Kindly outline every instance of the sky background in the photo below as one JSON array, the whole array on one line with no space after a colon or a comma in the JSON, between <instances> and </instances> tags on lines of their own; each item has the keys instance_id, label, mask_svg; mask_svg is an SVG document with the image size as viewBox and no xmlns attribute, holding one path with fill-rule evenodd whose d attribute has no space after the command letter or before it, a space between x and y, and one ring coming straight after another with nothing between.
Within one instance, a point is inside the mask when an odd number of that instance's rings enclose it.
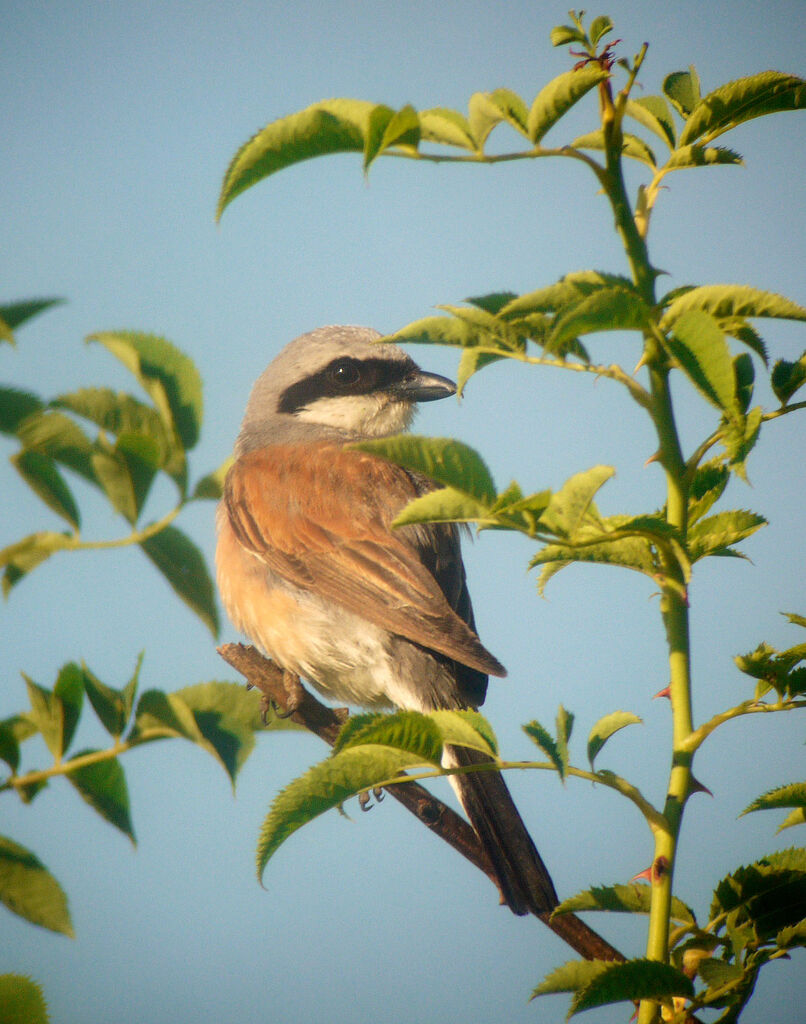
<instances>
[{"instance_id":1,"label":"sky background","mask_svg":"<svg viewBox=\"0 0 806 1024\"><path fill-rule=\"evenodd\" d=\"M355 323L392 331L444 304L502 288L523 293L581 268L626 271L608 210L586 168L568 161L453 168L382 159L364 180L357 155L312 161L277 175L238 198L216 227L213 216L221 178L236 148L267 122L333 95L465 110L471 92L507 86L527 98L569 65L566 50L552 50L547 33L566 18L565 3L523 2L275 3L1 2L0 120L3 140L2 302L58 294L69 301L20 330L17 349L0 350L0 379L48 397L92 383L130 389L134 383L106 352L81 340L95 330L127 328L163 334L195 359L205 382L205 424L191 467L196 479L227 458L252 381L287 341L322 323ZM572 954L536 920L516 919L500 906L488 881L388 801L367 815L331 813L292 838L269 865L262 891L252 868L258 829L275 793L325 753L313 736L268 735L242 771L235 800L222 770L199 749L177 741L148 746L125 757L138 848L96 817L65 782L53 784L30 808L4 798L0 830L36 852L68 892L78 938L72 941L0 914L0 970L27 973L42 981L55 1024L198 1022L517 1022L562 1020L568 1005L563 996L527 1003L532 987ZM669 706L650 697L667 683L659 607L644 579L613 570L573 567L558 575L541 600L525 567L533 548L520 536L486 533L465 550L481 639L510 669L507 681L493 681L485 708L507 758L534 756L520 725L533 718L552 724L560 702L577 714L574 759L583 763L585 738L596 719L615 709L633 710L646 722L612 739L598 763L629 776L656 802L665 792ZM208 679L234 679L207 632L137 550L55 557L20 584L0 610L0 718L27 704L20 671L51 687L62 663L82 659L110 685L123 686L144 649L141 685L169 690ZM661 472L642 465L654 449L647 423L616 386L581 375L498 364L471 381L464 400L427 406L416 425L422 433L457 436L482 451L501 489L515 476L526 491L558 486L574 472L602 462L618 469L599 500L604 513L650 511L663 502ZM651 253L669 283L752 283L806 303L806 138L802 113L752 121L726 139L747 165L673 174L652 221ZM731 659L765 639L782 649L802 639L778 612L804 610L803 417L769 424L750 463L751 488L732 481L723 507L752 507L771 523L743 546L753 562L715 559L699 566L691 593L697 717L700 721L750 694ZM803 774L802 723L766 716L727 725L697 755L696 774L715 796L694 796L687 810L676 892L705 919L713 885L730 869L804 837L773 833L780 817L770 812L736 819L754 796ZM800 2L694 2L654 5L623 0L606 5L628 56L651 42L640 81L646 94L658 92L665 73L696 65L705 89L768 67L803 75L806 34ZM596 884L626 881L650 863L652 840L632 806L582 783L531 773L511 778L511 788L563 897ZM744 1018L748 1024L799 1021L806 992L803 956L769 967ZM33 530L61 527L6 466L1 476L0 548ZM713 429L710 408L680 386L680 420L688 447ZM798 358L804 338L796 324L766 322L761 329L773 357ZM124 531L100 502L80 491L87 535L112 538ZM635 365L636 338L607 335L590 339L595 359ZM628 954L641 955L644 934L628 920L589 920ZM204 502L180 519L210 558L214 548L213 504ZM419 347L413 354L424 367L453 375L456 353ZM559 144L596 125L593 96L584 113L549 137ZM158 517L170 493L157 488L146 512ZM104 742L88 720L80 747ZM594 1019L623 1022L630 1013L620 1006Z\"/></svg>"}]
</instances>

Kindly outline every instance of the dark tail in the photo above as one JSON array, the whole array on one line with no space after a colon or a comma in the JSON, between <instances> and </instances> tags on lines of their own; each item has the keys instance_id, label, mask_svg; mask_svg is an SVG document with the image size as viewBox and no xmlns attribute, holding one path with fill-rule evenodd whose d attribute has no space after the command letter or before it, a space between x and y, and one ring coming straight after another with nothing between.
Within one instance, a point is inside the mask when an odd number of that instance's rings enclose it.
<instances>
[{"instance_id":1,"label":"dark tail","mask_svg":"<svg viewBox=\"0 0 806 1024\"><path fill-rule=\"evenodd\" d=\"M551 911L559 902L552 880L523 822L500 772L487 770L452 775L451 780L470 821L491 861L497 876L503 899L515 914L522 915L529 913L544 914ZM445 746L444 767L466 767L488 763L490 759L482 753L466 747Z\"/></svg>"}]
</instances>

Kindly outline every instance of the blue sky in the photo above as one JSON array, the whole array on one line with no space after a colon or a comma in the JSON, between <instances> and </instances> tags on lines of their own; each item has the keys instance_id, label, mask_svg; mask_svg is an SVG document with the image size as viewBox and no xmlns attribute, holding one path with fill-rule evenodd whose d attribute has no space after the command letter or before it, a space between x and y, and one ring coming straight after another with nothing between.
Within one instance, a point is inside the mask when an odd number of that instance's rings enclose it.
<instances>
[{"instance_id":1,"label":"blue sky","mask_svg":"<svg viewBox=\"0 0 806 1024\"><path fill-rule=\"evenodd\" d=\"M566 17L564 3L419 3L5 2L0 7L4 52L0 80L3 156L2 301L57 294L69 301L20 331L18 349L0 351L2 380L49 396L88 384L132 385L108 354L81 341L92 330L130 328L163 334L192 356L204 377L206 418L192 470L200 477L228 455L251 383L283 343L325 323L361 323L389 332L443 304L496 289L527 291L578 268L625 271L607 209L585 169L564 161L456 168L379 160L365 181L357 156L313 161L278 175L237 199L216 227L213 217L220 180L235 149L264 123L323 98L338 96L464 109L471 92L508 86L527 98L567 66L565 52L550 48L547 32ZM496 904L491 886L388 801L368 815L328 816L287 842L258 888L252 870L257 831L274 793L324 753L314 737L266 736L242 773L235 800L223 773L200 751L175 741L133 753L126 759L138 849L95 818L66 785L53 785L29 809L4 800L1 831L36 851L69 893L78 938L72 943L2 914L0 969L30 974L42 981L56 1023L199 1021L525 1021L561 1019L562 998L527 1004L530 989L571 954L538 923L515 919ZM611 570L569 568L538 599L526 540L485 533L465 552L481 637L509 668L509 680L493 683L485 708L507 757L532 755L519 726L533 717L550 724L560 701L577 714L577 761L593 721L617 707L633 710L646 722L612 741L602 759L660 800L666 776L668 707L649 698L666 683L658 606L643 581ZM144 649L143 686L167 689L231 676L202 625L175 599L138 551L56 557L19 586L0 610L3 680L0 717L21 709L25 700L20 670L50 686L61 663L82 657L104 681L122 686ZM483 452L501 488L515 476L525 489L557 488L572 473L601 462L618 468L599 503L605 512L646 511L663 502L661 473L642 465L653 449L647 426L613 385L576 375L498 365L473 380L463 401L428 406L417 423L423 433L458 436ZM804 302L806 137L800 113L751 122L725 141L744 154L747 166L673 175L653 220L650 249L672 283L748 282ZM726 505L761 511L771 524L743 546L753 561L703 564L691 589L697 716L700 720L747 695L731 658L765 639L782 648L801 639L778 611L803 610L803 420L793 416L769 425L750 465L751 488L731 483ZM702 913L722 874L800 836L775 837L773 815L737 816L753 797L802 773L802 726L770 716L727 726L699 754L696 773L715 795L691 800L683 840L677 893ZM695 64L706 88L767 68L804 74L802 8L795 2L651 5L623 0L606 6L629 55L651 42L640 80L647 94L658 91L665 73ZM579 784L530 773L510 783L562 895L632 877L651 859L650 837L630 806ZM793 965L775 964L744 1019L794 1023L806 990ZM57 525L6 469L0 547L33 530ZM762 330L773 357L796 358L804 348L801 328L769 321ZM690 444L710 430L709 408L679 388L684 438ZM634 339L606 335L591 342L598 358L635 364ZM213 550L213 507L191 510L182 522L209 556ZM641 951L641 934L628 921L592 921L631 954ZM85 532L116 537L122 527L90 500ZM451 375L457 359L450 351L420 348L413 355L427 368ZM568 133L594 126L592 105ZM623 1008L598 1019L624 1020Z\"/></svg>"}]
</instances>

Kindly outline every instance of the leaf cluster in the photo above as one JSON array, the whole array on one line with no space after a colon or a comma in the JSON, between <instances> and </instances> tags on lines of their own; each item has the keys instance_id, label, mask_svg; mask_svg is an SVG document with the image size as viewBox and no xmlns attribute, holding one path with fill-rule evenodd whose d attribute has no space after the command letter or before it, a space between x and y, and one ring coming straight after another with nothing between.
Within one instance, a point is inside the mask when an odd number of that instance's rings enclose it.
<instances>
[{"instance_id":1,"label":"leaf cluster","mask_svg":"<svg viewBox=\"0 0 806 1024\"><path fill-rule=\"evenodd\" d=\"M25 575L57 552L137 543L174 590L216 635L218 630L218 615L211 578L202 554L194 542L171 522L189 501L220 497L224 467L198 481L193 491L189 485L188 454L198 442L203 416L202 381L192 360L164 338L130 331L96 333L87 340L102 345L128 369L145 397L100 386L87 387L46 400L29 391L0 385L0 431L18 441L19 449L11 458L13 467L35 495L66 524L67 530L37 530L0 551L3 591L6 596ZM81 516L75 483L91 486L126 521L131 533L118 541L85 541L81 534ZM156 522L143 524L144 509L159 473L170 479L176 494L176 504ZM0 320L16 327L58 300L39 300L0 308Z\"/></svg>"},{"instance_id":2,"label":"leaf cluster","mask_svg":"<svg viewBox=\"0 0 806 1024\"><path fill-rule=\"evenodd\" d=\"M0 793L15 793L28 804L55 779L64 777L92 809L134 843L135 837L126 777L120 758L125 752L163 738L184 738L206 751L222 766L234 787L236 777L255 744L255 733L268 728L293 728L292 724L275 716L267 725L263 720L259 698L236 683L210 682L192 685L170 693L152 689L138 694L141 656L129 681L119 690L102 681L85 664L66 663L50 690L24 675L30 707L0 722L0 758L9 769L0 780ZM58 882L33 853L6 837L0 837L0 899L11 911L45 928L72 936L73 932L66 897ZM75 749L75 740L82 712L89 705L112 742L106 749ZM21 769L23 743L40 736L53 759L50 767Z\"/></svg>"}]
</instances>

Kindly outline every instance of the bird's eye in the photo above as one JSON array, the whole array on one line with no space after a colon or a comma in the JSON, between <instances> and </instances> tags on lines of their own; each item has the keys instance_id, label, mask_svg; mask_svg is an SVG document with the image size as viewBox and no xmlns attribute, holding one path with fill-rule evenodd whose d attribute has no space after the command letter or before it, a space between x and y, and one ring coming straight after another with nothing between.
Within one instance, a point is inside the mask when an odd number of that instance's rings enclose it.
<instances>
[{"instance_id":1,"label":"bird's eye","mask_svg":"<svg viewBox=\"0 0 806 1024\"><path fill-rule=\"evenodd\" d=\"M360 369L355 360L349 359L343 359L337 361L332 364L329 370L329 376L332 382L336 384L340 387L345 387L357 384L361 376Z\"/></svg>"}]
</instances>

